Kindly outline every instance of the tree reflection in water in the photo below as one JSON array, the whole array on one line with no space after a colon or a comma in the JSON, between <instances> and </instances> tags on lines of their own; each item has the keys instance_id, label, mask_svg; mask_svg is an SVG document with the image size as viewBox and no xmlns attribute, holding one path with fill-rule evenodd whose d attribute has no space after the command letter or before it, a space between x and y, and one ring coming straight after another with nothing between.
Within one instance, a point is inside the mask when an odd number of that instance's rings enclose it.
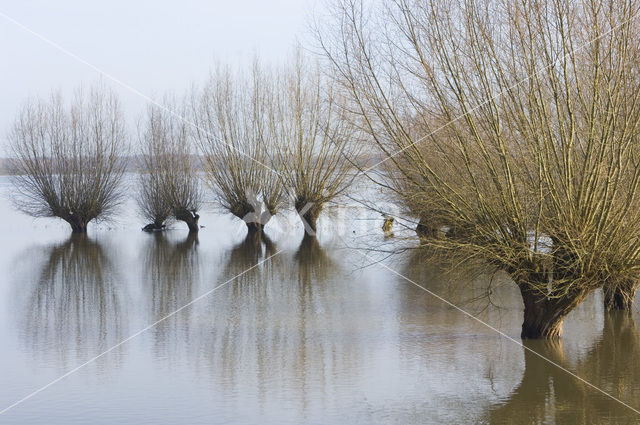
<instances>
[{"instance_id":1,"label":"tree reflection in water","mask_svg":"<svg viewBox=\"0 0 640 425\"><path fill-rule=\"evenodd\" d=\"M576 370L580 376L589 376L592 383L613 396L640 410L640 330L634 317L627 312L617 311L604 314L604 327L602 336L586 356L577 362ZM618 410L622 410L622 413L634 413L630 411L624 412L623 406L618 404Z\"/></svg>"},{"instance_id":2,"label":"tree reflection in water","mask_svg":"<svg viewBox=\"0 0 640 425\"><path fill-rule=\"evenodd\" d=\"M504 403L492 409L489 413L490 423L638 423L638 414L544 359L548 359L636 409L640 408L640 370L636 366L640 360L640 334L633 319L625 313L607 313L604 318L605 324L602 336L589 352L573 363L566 358L562 341L547 341L525 340L525 346L536 353L524 349L525 368L520 385Z\"/></svg>"},{"instance_id":3,"label":"tree reflection in water","mask_svg":"<svg viewBox=\"0 0 640 425\"><path fill-rule=\"evenodd\" d=\"M151 307L153 316L156 320L163 317L192 300L194 287L200 271L200 263L197 249L199 241L197 233L190 233L183 241L175 243L170 241L162 232L156 232L151 235L144 252L144 258L143 279L151 289L149 293L152 305Z\"/></svg>"},{"instance_id":4,"label":"tree reflection in water","mask_svg":"<svg viewBox=\"0 0 640 425\"><path fill-rule=\"evenodd\" d=\"M193 308L188 330L188 343L184 348L189 359L188 365L199 379L215 384L220 394L237 394L237 404L252 403L255 396L262 406L277 405L274 401L287 398L287 405L306 411L309 405L325 402L328 394L339 393L344 390L338 383L357 375L364 375L366 362L364 356L374 348L363 346L369 343L366 333L360 341L354 329L359 324L344 319L359 301L352 294L338 300L336 287L344 285L344 281L336 278L341 273L315 239L304 239L295 253L281 252L248 272L242 273L277 252L279 248L266 234L249 236L230 250L222 276L238 276L215 297L208 298Z\"/></svg>"},{"instance_id":5,"label":"tree reflection in water","mask_svg":"<svg viewBox=\"0 0 640 425\"><path fill-rule=\"evenodd\" d=\"M420 356L422 363L413 366L419 372L423 364L442 370L456 370L459 375L453 381L478 385L488 378L491 390L483 388L479 396L491 401L477 422L504 424L570 423L637 423L638 417L636 413L544 359L550 360L636 409L640 409L640 368L635 367L640 361L640 333L632 317L625 314L604 314L604 328L598 340L592 329L597 318L588 307L576 309L569 317L567 325L576 327L575 335L579 335L580 345L566 337L557 341L523 340L524 346L535 352L524 349L500 336L485 326L471 320L423 291L409 289L401 293L403 320L419 329L422 339L429 335L443 335L443 340L434 341L433 345L425 344L424 354ZM434 292L518 340L522 304L516 292L509 288L514 285L511 281L496 282L489 286L478 278L477 272L472 269L470 275L474 278L465 278L466 268L462 266L451 274L448 267L441 268L417 250L409 259L405 274ZM470 403L476 395L461 388L453 397L465 394L461 402ZM451 337L454 329L457 333L455 346L447 351L444 338ZM446 362L436 368L436 354L441 351L447 352ZM588 349L580 348L589 341L591 334L594 338ZM487 298L487 288L494 290L492 296ZM591 298L588 303L601 302L596 298ZM423 314L413 313L420 310L429 310ZM523 355L524 366L517 360ZM475 336L486 334L479 340Z\"/></svg>"},{"instance_id":6,"label":"tree reflection in water","mask_svg":"<svg viewBox=\"0 0 640 425\"><path fill-rule=\"evenodd\" d=\"M184 388L209 388L214 408L230 416L245 406L254 406L266 416L285 420L287 411L297 420L319 421L328 410L337 416L355 404L354 418L364 418L380 405L406 423L418 423L425 418L437 418L439 422L544 423L635 422L636 414L532 353L503 338L421 290L408 288L371 275L371 281L354 277L339 265L351 259L329 255L315 238L304 237L294 252L283 251L266 235L251 235L225 253L222 265L215 267L194 234L177 240L170 234L144 235L139 274L143 279L135 319L148 324L174 311L222 281L205 278L214 269L223 280L238 276L221 289L148 331L155 366L170 366L186 377ZM27 317L21 320L26 331L21 332L31 351L66 370L118 343L134 329L121 329L131 321L122 307L123 288L118 285L108 250L93 239L76 236L40 251L32 249L37 278L27 293ZM636 408L640 395L640 331L632 318L623 314L605 315L602 336L576 354L569 340L562 343L526 342L527 346ZM520 312L514 309L497 311L482 298L488 284L472 270L470 280L461 268L453 274L417 255L408 261L404 273L442 296L474 312L481 312L482 318L516 336ZM463 292L450 287L453 279L467 282ZM592 319L576 316L570 320L592 327ZM109 355L100 361L113 362L121 357ZM504 304L513 305L506 292ZM255 265L276 253L269 261Z\"/></svg>"},{"instance_id":7,"label":"tree reflection in water","mask_svg":"<svg viewBox=\"0 0 640 425\"><path fill-rule=\"evenodd\" d=\"M24 321L26 328L25 336L32 347L31 352L54 356L59 367L65 369L98 354L119 342L123 334L122 323L125 323L121 300L121 292L112 262L100 243L84 235L72 235L66 242L47 247L42 251L30 250L35 253L34 263L42 262L38 277L28 299L29 305L25 310L28 315ZM42 347L54 347L55 353ZM118 356L109 356L112 360Z\"/></svg>"},{"instance_id":8,"label":"tree reflection in water","mask_svg":"<svg viewBox=\"0 0 640 425\"><path fill-rule=\"evenodd\" d=\"M149 321L152 323L172 313L194 299L194 290L200 281L200 260L197 248L199 243L198 233L190 232L186 238L179 242L173 242L162 232L156 232L151 234L144 250L143 269L143 288L149 288L145 293L145 298L150 300ZM188 327L189 311L184 311L155 326L151 331L154 337L154 354L162 357L166 355L170 345L176 346L185 342L175 330L184 327Z\"/></svg>"},{"instance_id":9,"label":"tree reflection in water","mask_svg":"<svg viewBox=\"0 0 640 425\"><path fill-rule=\"evenodd\" d=\"M297 265L298 277L297 281L302 284L307 289L312 290L312 282L317 282L320 284L327 278L331 271L335 271L338 266L321 246L316 237L310 236L305 232L302 240L294 256L294 260Z\"/></svg>"}]
</instances>

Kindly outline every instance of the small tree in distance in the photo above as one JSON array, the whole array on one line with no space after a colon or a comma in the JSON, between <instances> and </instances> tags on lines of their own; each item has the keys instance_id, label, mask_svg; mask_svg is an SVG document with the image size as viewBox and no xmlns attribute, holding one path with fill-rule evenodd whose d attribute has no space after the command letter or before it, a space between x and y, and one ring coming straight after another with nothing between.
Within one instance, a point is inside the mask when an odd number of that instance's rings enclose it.
<instances>
[{"instance_id":1,"label":"small tree in distance","mask_svg":"<svg viewBox=\"0 0 640 425\"><path fill-rule=\"evenodd\" d=\"M270 93L269 80L256 63L250 79L241 75L234 78L228 69L218 69L212 75L209 81L202 90L194 95L192 101L195 139L204 157L205 170L208 182L214 191L220 206L245 222L249 232L261 232L271 217L278 212L283 203L284 191L278 172L274 168L268 149L273 144L267 131L267 117L266 109L270 101L269 97Z\"/></svg>"},{"instance_id":2,"label":"small tree in distance","mask_svg":"<svg viewBox=\"0 0 640 425\"><path fill-rule=\"evenodd\" d=\"M164 108L150 105L147 111L146 122L140 136L142 169L139 177L140 193L138 200L139 209L143 217L152 222L143 228L150 231L163 229L167 219L171 218L185 222L192 233L199 231L199 217L198 212L202 203L202 190L196 171L190 146L186 122L178 116L174 116L171 112L174 102L167 100Z\"/></svg>"},{"instance_id":3,"label":"small tree in distance","mask_svg":"<svg viewBox=\"0 0 640 425\"><path fill-rule=\"evenodd\" d=\"M16 194L13 201L20 210L34 217L58 217L68 222L74 233L86 233L88 223L93 220L108 219L123 199L121 180L125 165L121 158L127 147L125 125L116 96L98 84L86 93L78 89L71 105L66 105L60 94L52 94L49 101L34 99L27 102L17 117L9 134L11 163L15 176L12 180Z\"/></svg>"},{"instance_id":4,"label":"small tree in distance","mask_svg":"<svg viewBox=\"0 0 640 425\"><path fill-rule=\"evenodd\" d=\"M272 102L268 105L269 115L269 131L276 142L279 170L286 188L292 192L294 207L304 220L308 232L316 232L317 220L326 203L340 195L349 185L352 179L350 158L357 158L356 145L354 138L356 131L346 118L345 113L333 84L321 75L320 70L306 65L298 52L293 68L283 72L284 78L279 82Z\"/></svg>"}]
</instances>

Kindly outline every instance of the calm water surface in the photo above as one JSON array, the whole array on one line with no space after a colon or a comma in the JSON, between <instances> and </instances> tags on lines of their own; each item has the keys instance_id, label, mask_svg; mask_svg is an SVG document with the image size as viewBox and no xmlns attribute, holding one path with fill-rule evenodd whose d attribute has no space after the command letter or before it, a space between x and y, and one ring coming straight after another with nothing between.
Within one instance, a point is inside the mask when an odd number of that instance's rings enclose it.
<instances>
[{"instance_id":1,"label":"calm water surface","mask_svg":"<svg viewBox=\"0 0 640 425\"><path fill-rule=\"evenodd\" d=\"M180 224L163 234L145 235L133 214L125 214L115 222L92 227L88 238L71 238L65 225L48 219L35 221L12 211L5 198L0 205L0 409L7 407L218 286L225 285L0 415L0 424L97 424L132 423L153 424L270 423L274 424L569 423L637 423L640 417L629 409L381 267L348 246L385 246L379 221L346 221L345 240L330 237L333 223L327 219L322 220L319 240L304 239L300 224L270 223L267 239L246 238L243 224L213 212L203 213L200 237L189 237ZM636 317L603 315L600 294L595 294L568 318L562 344L527 343L532 349L631 406L640 410L640 331ZM447 272L409 251L384 260L390 266L518 340L521 312L518 292L504 276L484 276L462 270ZM0 192L7 193L7 178L0 178ZM482 296L491 282L492 303Z\"/></svg>"}]
</instances>

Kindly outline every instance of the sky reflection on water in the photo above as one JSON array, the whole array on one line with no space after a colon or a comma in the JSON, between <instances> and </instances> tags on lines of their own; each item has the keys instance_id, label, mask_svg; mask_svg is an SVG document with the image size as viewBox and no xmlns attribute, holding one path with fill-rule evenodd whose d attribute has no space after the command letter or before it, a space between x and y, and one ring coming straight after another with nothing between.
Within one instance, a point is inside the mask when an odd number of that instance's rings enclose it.
<instances>
[{"instance_id":1,"label":"sky reflection on water","mask_svg":"<svg viewBox=\"0 0 640 425\"><path fill-rule=\"evenodd\" d=\"M46 220L35 222L12 211L6 200L0 207L2 234L0 269L0 409L12 403L264 259L276 255L196 303L0 416L0 423L24 424L77 423L404 423L634 423L638 415L572 377L380 267L369 266L358 251L345 247L322 226L319 240L303 238L301 227L286 228L261 239L245 236L242 224L208 211L200 219L207 227L195 238L179 226L163 234L144 234L134 216L122 217L118 223L94 227L87 238L70 237L64 224ZM599 293L594 295L569 317L562 344L526 343L532 348L636 408L640 407L640 334L634 318L603 315ZM394 268L517 339L522 313L518 294L505 276L494 276L495 306L488 306L482 296L490 277L466 271L449 272L409 251L386 260ZM370 221L369 244L384 243L377 221ZM362 228L346 242L362 242ZM7 191L3 177L0 190Z\"/></svg>"}]
</instances>

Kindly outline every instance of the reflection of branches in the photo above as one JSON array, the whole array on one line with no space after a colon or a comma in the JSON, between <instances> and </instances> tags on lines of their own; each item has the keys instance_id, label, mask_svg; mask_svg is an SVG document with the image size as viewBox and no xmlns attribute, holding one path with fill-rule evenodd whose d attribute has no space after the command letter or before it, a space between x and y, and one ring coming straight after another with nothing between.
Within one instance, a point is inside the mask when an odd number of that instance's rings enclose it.
<instances>
[{"instance_id":1,"label":"reflection of branches","mask_svg":"<svg viewBox=\"0 0 640 425\"><path fill-rule=\"evenodd\" d=\"M405 274L421 284L426 285L433 291L468 310L472 308L475 315L485 312L490 308L501 308L506 304L499 298L505 285L513 283L505 275L483 262L479 261L469 261L462 263L453 258L448 258L436 250L431 250L428 245L410 250L405 266ZM511 300L506 305L518 304L517 300Z\"/></svg>"},{"instance_id":2,"label":"reflection of branches","mask_svg":"<svg viewBox=\"0 0 640 425\"><path fill-rule=\"evenodd\" d=\"M151 312L153 321L166 316L189 302L193 299L193 290L199 271L199 259L197 254L198 234L191 231L184 241L176 243L170 242L164 234L156 232L151 235L144 259L145 267L145 274L144 278L151 290ZM155 342L161 346L168 341L177 339L169 337L170 329L179 325L180 319L188 316L180 315L154 329Z\"/></svg>"},{"instance_id":3,"label":"reflection of branches","mask_svg":"<svg viewBox=\"0 0 640 425\"><path fill-rule=\"evenodd\" d=\"M208 305L200 305L197 315L208 319L191 322L189 329L189 355L195 357L191 363L199 376L205 371L210 371L215 381L224 386L224 391L236 392L247 382L251 382L261 399L272 397L271 383L282 380L294 386L301 402L306 404L311 398L308 388L324 390L332 384L332 378L350 376L361 371L362 353L372 352L372 348L363 349L353 338L353 328L341 326L351 310L348 306L355 302L352 297L332 297L343 283L328 273L331 263L316 241L304 240L295 256L281 253L237 278L230 284L225 296L211 298ZM277 252L277 247L263 234L249 233L245 240L231 249L223 275L235 276Z\"/></svg>"},{"instance_id":4,"label":"reflection of branches","mask_svg":"<svg viewBox=\"0 0 640 425\"><path fill-rule=\"evenodd\" d=\"M177 243L170 242L164 234L156 232L150 235L151 239L146 252L145 263L145 274L151 285L152 304L153 314L158 317L162 317L190 301L192 297L194 274L198 272L199 260L197 255L198 235L191 232L184 241Z\"/></svg>"},{"instance_id":5,"label":"reflection of branches","mask_svg":"<svg viewBox=\"0 0 640 425\"><path fill-rule=\"evenodd\" d=\"M303 287L308 287L315 281L323 281L327 279L330 270L335 270L336 265L321 246L317 239L306 232L299 246L294 258L298 264L298 281Z\"/></svg>"},{"instance_id":6,"label":"reflection of branches","mask_svg":"<svg viewBox=\"0 0 640 425\"><path fill-rule=\"evenodd\" d=\"M243 242L240 243L233 247L230 253L227 268L232 276L236 275L253 266L261 261L277 252L277 248L271 239L263 232L248 232Z\"/></svg>"},{"instance_id":7,"label":"reflection of branches","mask_svg":"<svg viewBox=\"0 0 640 425\"><path fill-rule=\"evenodd\" d=\"M490 423L541 423L550 421L557 423L579 423L587 418L590 423L614 422L619 423L636 423L637 414L623 405L587 385L560 368L549 363L544 357L563 367L567 367L562 342L529 341L524 341L526 346L540 355L524 350L525 369L520 385L506 402L489 412ZM637 377L633 368L621 367L621 365L635 364L640 356L640 340L635 324L620 323L621 318L607 317L605 321L605 327L602 339L577 366L576 374L609 394L635 407L634 400L638 400Z\"/></svg>"},{"instance_id":8,"label":"reflection of branches","mask_svg":"<svg viewBox=\"0 0 640 425\"><path fill-rule=\"evenodd\" d=\"M281 266L284 260L282 254L278 255L274 255L277 251L277 247L265 232L248 232L243 242L239 243L230 252L224 276L236 276L232 289L235 296L242 297L249 297L259 299L266 297L267 285L255 285L256 281L265 283L272 281L271 274ZM274 256L268 261L263 260L271 256ZM258 268L254 266L264 261ZM249 272L244 274L245 270L253 269ZM244 292L249 290L249 294Z\"/></svg>"},{"instance_id":9,"label":"reflection of branches","mask_svg":"<svg viewBox=\"0 0 640 425\"><path fill-rule=\"evenodd\" d=\"M67 367L66 355L73 352L82 359L108 348L121 339L123 318L120 299L113 275L114 269L101 245L83 235L73 235L68 241L48 248L41 254L44 264L40 272L40 276L30 298L29 316L26 320L27 330L26 334L34 346L49 342L59 349L61 367Z\"/></svg>"},{"instance_id":10,"label":"reflection of branches","mask_svg":"<svg viewBox=\"0 0 640 425\"><path fill-rule=\"evenodd\" d=\"M571 399L577 401L585 396L585 390L579 381L569 375L564 371L550 364L545 358L550 360L557 364L561 365L565 363L563 346L561 341L524 341L525 346L536 352L541 356L524 349L525 369L521 383L506 403L498 408L489 412L491 423L543 423L549 414L548 407L552 394L563 403ZM565 423L563 420L557 423Z\"/></svg>"},{"instance_id":11,"label":"reflection of branches","mask_svg":"<svg viewBox=\"0 0 640 425\"><path fill-rule=\"evenodd\" d=\"M577 368L580 376L588 376L591 383L617 398L637 408L640 397L640 389L637 384L640 380L640 370L637 366L640 362L640 331L632 316L625 312L617 311L605 313L603 333L601 338L583 359L578 361ZM623 413L634 413L629 410Z\"/></svg>"}]
</instances>

